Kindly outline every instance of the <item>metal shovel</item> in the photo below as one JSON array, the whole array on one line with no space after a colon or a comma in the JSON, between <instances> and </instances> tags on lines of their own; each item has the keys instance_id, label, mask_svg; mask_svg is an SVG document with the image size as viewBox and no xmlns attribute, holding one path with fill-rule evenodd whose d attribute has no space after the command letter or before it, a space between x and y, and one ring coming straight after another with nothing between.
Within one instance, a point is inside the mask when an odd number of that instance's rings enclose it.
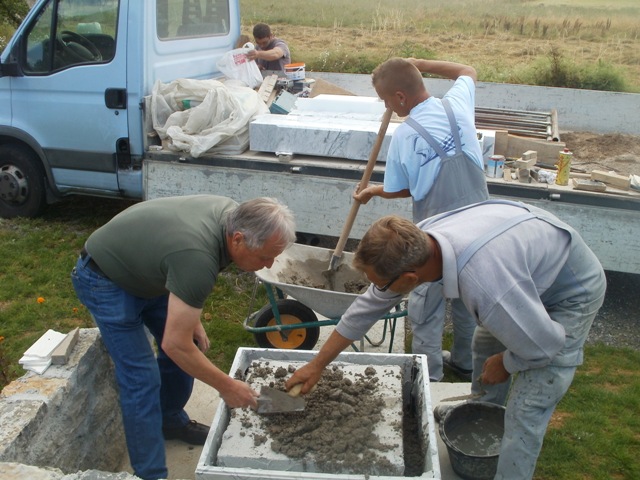
<instances>
[{"instance_id":1,"label":"metal shovel","mask_svg":"<svg viewBox=\"0 0 640 480\"><path fill-rule=\"evenodd\" d=\"M337 245L330 260L329 269L322 273L328 281L331 290L334 290L335 272L340 262L345 244L348 238L360 205L360 201L354 201L351 208L344 225ZM387 108L383 116L379 130L360 183L360 190L365 189L371 176L387 130L393 111L392 109Z\"/></svg>"},{"instance_id":2,"label":"metal shovel","mask_svg":"<svg viewBox=\"0 0 640 480\"><path fill-rule=\"evenodd\" d=\"M260 414L266 414L290 412L303 411L305 408L305 400L301 397L293 397L285 392L268 387L262 386L260 391L260 395L257 400L258 405L256 412Z\"/></svg>"}]
</instances>

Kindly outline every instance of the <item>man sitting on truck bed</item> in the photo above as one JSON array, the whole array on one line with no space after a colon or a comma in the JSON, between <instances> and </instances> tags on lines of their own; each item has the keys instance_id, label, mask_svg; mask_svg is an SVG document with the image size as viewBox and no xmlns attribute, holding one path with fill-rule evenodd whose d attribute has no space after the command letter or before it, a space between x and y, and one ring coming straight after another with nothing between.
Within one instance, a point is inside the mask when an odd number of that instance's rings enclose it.
<instances>
[{"instance_id":1,"label":"man sitting on truck bed","mask_svg":"<svg viewBox=\"0 0 640 480\"><path fill-rule=\"evenodd\" d=\"M256 45L256 49L248 52L247 57L250 60L255 60L260 70L265 70L278 71L284 74L286 65L291 63L291 57L289 49L286 43L273 35L269 26L263 23L257 23L253 29L253 34Z\"/></svg>"}]
</instances>

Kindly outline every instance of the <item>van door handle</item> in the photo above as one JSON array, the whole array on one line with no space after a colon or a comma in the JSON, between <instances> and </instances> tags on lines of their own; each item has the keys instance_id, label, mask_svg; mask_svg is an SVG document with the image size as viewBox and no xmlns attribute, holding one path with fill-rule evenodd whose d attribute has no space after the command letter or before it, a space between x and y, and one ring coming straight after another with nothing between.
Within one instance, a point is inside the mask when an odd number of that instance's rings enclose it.
<instances>
[{"instance_id":1,"label":"van door handle","mask_svg":"<svg viewBox=\"0 0 640 480\"><path fill-rule=\"evenodd\" d=\"M105 103L108 109L127 109L127 90L122 88L107 88L105 91Z\"/></svg>"}]
</instances>

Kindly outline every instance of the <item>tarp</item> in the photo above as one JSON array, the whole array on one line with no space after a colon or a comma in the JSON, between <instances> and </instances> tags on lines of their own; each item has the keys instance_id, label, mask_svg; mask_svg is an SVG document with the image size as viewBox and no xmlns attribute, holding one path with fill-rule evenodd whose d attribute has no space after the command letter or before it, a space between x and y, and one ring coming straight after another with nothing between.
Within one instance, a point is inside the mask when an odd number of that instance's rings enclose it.
<instances>
[{"instance_id":1,"label":"tarp","mask_svg":"<svg viewBox=\"0 0 640 480\"><path fill-rule=\"evenodd\" d=\"M151 113L154 128L162 140L169 140L168 146L171 150L188 152L194 157L198 157L206 152L229 153L240 153L249 147L249 123L257 115L269 113L268 108L256 91L243 85L238 81L229 80L223 83L217 80L178 79L167 84L158 81L154 86L152 94Z\"/></svg>"}]
</instances>

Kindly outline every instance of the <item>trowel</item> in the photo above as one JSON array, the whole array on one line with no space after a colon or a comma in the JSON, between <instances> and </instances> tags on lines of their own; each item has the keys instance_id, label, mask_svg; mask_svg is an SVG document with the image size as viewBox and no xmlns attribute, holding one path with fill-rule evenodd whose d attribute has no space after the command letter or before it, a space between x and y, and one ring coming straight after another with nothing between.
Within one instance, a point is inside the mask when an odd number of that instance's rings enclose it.
<instances>
[{"instance_id":1,"label":"trowel","mask_svg":"<svg viewBox=\"0 0 640 480\"><path fill-rule=\"evenodd\" d=\"M334 290L335 276L336 269L340 263L344 247L348 238L360 206L360 202L354 201L351 208L344 225L337 245L330 260L329 269L322 272L325 277L328 281L330 290ZM382 118L380 127L361 180L360 185L361 190L367 186L377 160L393 111L391 108L387 108Z\"/></svg>"},{"instance_id":2,"label":"trowel","mask_svg":"<svg viewBox=\"0 0 640 480\"><path fill-rule=\"evenodd\" d=\"M256 412L260 414L266 414L290 412L303 411L305 408L305 400L301 397L294 397L285 392L268 387L262 386L260 391L260 395L257 400L258 405Z\"/></svg>"}]
</instances>

